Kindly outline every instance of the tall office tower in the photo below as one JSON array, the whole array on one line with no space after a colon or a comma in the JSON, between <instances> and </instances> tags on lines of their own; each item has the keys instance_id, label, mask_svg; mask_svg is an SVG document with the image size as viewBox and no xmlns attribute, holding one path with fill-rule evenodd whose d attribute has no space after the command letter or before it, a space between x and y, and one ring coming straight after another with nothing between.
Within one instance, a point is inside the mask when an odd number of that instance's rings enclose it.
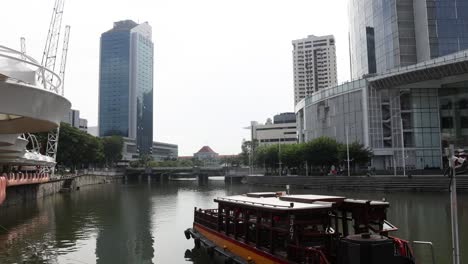
<instances>
[{"instance_id":1,"label":"tall office tower","mask_svg":"<svg viewBox=\"0 0 468 264\"><path fill-rule=\"evenodd\" d=\"M318 36L310 35L306 38L292 41L293 49L294 84L294 104L296 104L302 99L321 89L337 85L336 55L335 42L333 35L323 36Z\"/></svg>"},{"instance_id":2,"label":"tall office tower","mask_svg":"<svg viewBox=\"0 0 468 264\"><path fill-rule=\"evenodd\" d=\"M381 73L394 68L418 63L462 50L468 49L468 0L384 0L350 0L348 5L350 24L350 56L352 78L360 78L364 75L371 73Z\"/></svg>"},{"instance_id":3,"label":"tall office tower","mask_svg":"<svg viewBox=\"0 0 468 264\"><path fill-rule=\"evenodd\" d=\"M101 35L100 58L99 103L99 136L116 135L136 139L139 154L150 154L152 147L153 125L153 54L152 29L147 22L138 24L130 20L114 22L114 27Z\"/></svg>"}]
</instances>

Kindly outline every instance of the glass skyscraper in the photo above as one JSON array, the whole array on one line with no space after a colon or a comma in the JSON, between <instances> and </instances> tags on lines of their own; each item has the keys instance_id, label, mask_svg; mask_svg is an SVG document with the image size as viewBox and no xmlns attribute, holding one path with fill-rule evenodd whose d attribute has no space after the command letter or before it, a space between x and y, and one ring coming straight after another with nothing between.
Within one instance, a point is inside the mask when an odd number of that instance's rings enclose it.
<instances>
[{"instance_id":1,"label":"glass skyscraper","mask_svg":"<svg viewBox=\"0 0 468 264\"><path fill-rule=\"evenodd\" d=\"M418 1L408 0L350 0L349 5L351 70L353 79L360 78L365 74L374 73L381 73L393 68L410 65L453 53L461 50L468 49L468 0L422 0Z\"/></svg>"},{"instance_id":2,"label":"glass skyscraper","mask_svg":"<svg viewBox=\"0 0 468 264\"><path fill-rule=\"evenodd\" d=\"M150 26L147 22L139 24L129 20L115 22L113 28L101 35L100 52L99 104L99 136L119 135L125 137L136 139L139 154L151 154L153 131L153 53L152 31Z\"/></svg>"}]
</instances>

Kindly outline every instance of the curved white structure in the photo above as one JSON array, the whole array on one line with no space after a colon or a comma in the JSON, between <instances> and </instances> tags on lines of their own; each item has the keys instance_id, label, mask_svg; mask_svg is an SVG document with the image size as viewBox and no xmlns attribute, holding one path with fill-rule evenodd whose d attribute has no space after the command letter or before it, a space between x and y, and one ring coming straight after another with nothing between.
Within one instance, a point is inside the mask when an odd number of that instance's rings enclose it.
<instances>
[{"instance_id":1,"label":"curved white structure","mask_svg":"<svg viewBox=\"0 0 468 264\"><path fill-rule=\"evenodd\" d=\"M58 127L62 118L69 110L71 106L70 102L61 95L61 80L57 74L41 66L32 58L20 52L0 45L0 164L19 165L53 166L55 162L53 158L40 154L39 147L35 138L22 135L26 133L46 132ZM46 76L53 76L49 81Z\"/></svg>"}]
</instances>

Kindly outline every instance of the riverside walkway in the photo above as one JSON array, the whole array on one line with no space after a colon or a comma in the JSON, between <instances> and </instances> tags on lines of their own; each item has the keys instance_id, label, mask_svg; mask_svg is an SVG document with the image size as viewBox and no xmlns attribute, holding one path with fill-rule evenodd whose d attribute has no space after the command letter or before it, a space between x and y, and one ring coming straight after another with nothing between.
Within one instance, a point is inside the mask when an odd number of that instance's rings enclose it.
<instances>
[{"instance_id":1,"label":"riverside walkway","mask_svg":"<svg viewBox=\"0 0 468 264\"><path fill-rule=\"evenodd\" d=\"M314 176L245 176L245 183L255 185L262 185L283 186L288 185L302 187L311 189L346 190L386 191L448 191L450 184L450 177L435 176L414 176L410 178L401 176ZM457 176L457 191L468 192L468 175Z\"/></svg>"}]
</instances>

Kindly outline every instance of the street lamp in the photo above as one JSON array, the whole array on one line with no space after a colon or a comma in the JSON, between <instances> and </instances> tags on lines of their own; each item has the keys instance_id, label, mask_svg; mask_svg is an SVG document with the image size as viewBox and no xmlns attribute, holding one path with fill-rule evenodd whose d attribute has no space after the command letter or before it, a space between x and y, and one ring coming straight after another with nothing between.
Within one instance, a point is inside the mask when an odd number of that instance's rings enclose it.
<instances>
[{"instance_id":1,"label":"street lamp","mask_svg":"<svg viewBox=\"0 0 468 264\"><path fill-rule=\"evenodd\" d=\"M281 154L281 138L278 138L278 151L279 167L279 176L282 176L282 169ZM284 135L283 136L284 138ZM283 140L284 142L284 139Z\"/></svg>"},{"instance_id":2,"label":"street lamp","mask_svg":"<svg viewBox=\"0 0 468 264\"><path fill-rule=\"evenodd\" d=\"M251 142L249 154L249 175L252 175L253 173L253 162L254 148L255 144L254 142L256 137L254 137L254 127L256 126L257 122L253 121L251 121L251 125L247 127L244 127L244 129L250 129L251 137Z\"/></svg>"},{"instance_id":3,"label":"street lamp","mask_svg":"<svg viewBox=\"0 0 468 264\"><path fill-rule=\"evenodd\" d=\"M406 169L405 152L404 139L404 135L403 118L401 113L402 109L401 104L401 97L400 99L400 103L399 107L400 109L400 113L399 117L400 121L401 135L400 134L401 139L402 151L402 162L403 172L403 176L406 176ZM389 102L390 112L392 111L392 104L396 97L392 98L391 98ZM394 114L392 115L391 115L390 119L393 120L394 117L398 115ZM396 175L396 165L394 162L394 172ZM393 137L393 123L392 121L392 135ZM401 95L397 96L400 97L400 96Z\"/></svg>"},{"instance_id":4,"label":"street lamp","mask_svg":"<svg viewBox=\"0 0 468 264\"><path fill-rule=\"evenodd\" d=\"M401 115L401 102L400 105L400 117L401 135L402 153L402 158L403 172L403 176L406 176L406 170L405 153L404 138L403 123L403 119Z\"/></svg>"},{"instance_id":5,"label":"street lamp","mask_svg":"<svg viewBox=\"0 0 468 264\"><path fill-rule=\"evenodd\" d=\"M349 177L350 175L350 163L349 146L348 133L349 125L346 125L345 133L346 137L347 154L347 173Z\"/></svg>"}]
</instances>

